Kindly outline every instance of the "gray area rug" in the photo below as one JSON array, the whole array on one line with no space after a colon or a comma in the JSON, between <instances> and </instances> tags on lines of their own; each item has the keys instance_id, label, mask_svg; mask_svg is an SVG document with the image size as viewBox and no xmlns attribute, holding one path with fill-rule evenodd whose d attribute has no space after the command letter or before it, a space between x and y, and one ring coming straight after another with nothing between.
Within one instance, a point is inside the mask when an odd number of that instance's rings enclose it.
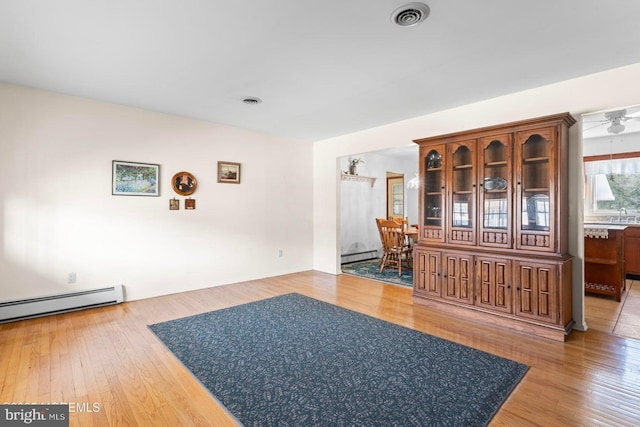
<instances>
[{"instance_id":1,"label":"gray area rug","mask_svg":"<svg viewBox=\"0 0 640 427\"><path fill-rule=\"evenodd\" d=\"M245 426L485 426L528 370L526 365L294 293L148 326L197 379Z\"/></svg>"}]
</instances>

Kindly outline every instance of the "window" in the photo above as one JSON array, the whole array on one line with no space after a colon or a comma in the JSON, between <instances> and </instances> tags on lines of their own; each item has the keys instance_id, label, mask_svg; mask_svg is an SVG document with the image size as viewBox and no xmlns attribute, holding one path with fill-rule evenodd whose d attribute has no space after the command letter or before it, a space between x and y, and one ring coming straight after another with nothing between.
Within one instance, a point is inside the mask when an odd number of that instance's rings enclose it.
<instances>
[{"instance_id":1,"label":"window","mask_svg":"<svg viewBox=\"0 0 640 427\"><path fill-rule=\"evenodd\" d=\"M608 215L619 212L623 208L631 214L631 211L640 212L640 157L621 157L624 155L614 155L607 159L590 160L589 156L585 160L585 214L600 215ZM636 155L640 153L632 153Z\"/></svg>"}]
</instances>

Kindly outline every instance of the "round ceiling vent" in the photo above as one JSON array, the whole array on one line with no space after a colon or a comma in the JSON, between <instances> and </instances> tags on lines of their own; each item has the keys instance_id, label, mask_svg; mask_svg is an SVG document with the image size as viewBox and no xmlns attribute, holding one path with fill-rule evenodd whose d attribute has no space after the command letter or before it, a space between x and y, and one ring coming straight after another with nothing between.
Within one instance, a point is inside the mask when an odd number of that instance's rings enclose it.
<instances>
[{"instance_id":1,"label":"round ceiling vent","mask_svg":"<svg viewBox=\"0 0 640 427\"><path fill-rule=\"evenodd\" d=\"M429 14L430 10L428 6L424 3L412 2L414 3L409 3L394 10L391 16L391 21L400 26L413 26L425 20Z\"/></svg>"},{"instance_id":2,"label":"round ceiling vent","mask_svg":"<svg viewBox=\"0 0 640 427\"><path fill-rule=\"evenodd\" d=\"M251 105L255 105L263 102L262 101L260 98L254 97L247 97L242 100L243 103Z\"/></svg>"}]
</instances>

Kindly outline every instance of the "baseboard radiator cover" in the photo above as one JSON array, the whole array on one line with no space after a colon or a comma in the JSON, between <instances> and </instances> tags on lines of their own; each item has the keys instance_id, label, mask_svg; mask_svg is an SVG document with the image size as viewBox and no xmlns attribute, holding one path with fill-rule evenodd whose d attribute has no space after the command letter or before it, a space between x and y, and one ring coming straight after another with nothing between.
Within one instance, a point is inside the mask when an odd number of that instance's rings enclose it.
<instances>
[{"instance_id":1,"label":"baseboard radiator cover","mask_svg":"<svg viewBox=\"0 0 640 427\"><path fill-rule=\"evenodd\" d=\"M358 252L354 252L345 254L341 254L341 264L345 264L360 261L374 259L378 257L378 251L375 249L369 250Z\"/></svg>"},{"instance_id":2,"label":"baseboard radiator cover","mask_svg":"<svg viewBox=\"0 0 640 427\"><path fill-rule=\"evenodd\" d=\"M0 302L0 323L12 322L30 318L38 317L108 305L118 304L124 301L122 285L115 285L110 287L72 292L68 292L45 296Z\"/></svg>"}]
</instances>

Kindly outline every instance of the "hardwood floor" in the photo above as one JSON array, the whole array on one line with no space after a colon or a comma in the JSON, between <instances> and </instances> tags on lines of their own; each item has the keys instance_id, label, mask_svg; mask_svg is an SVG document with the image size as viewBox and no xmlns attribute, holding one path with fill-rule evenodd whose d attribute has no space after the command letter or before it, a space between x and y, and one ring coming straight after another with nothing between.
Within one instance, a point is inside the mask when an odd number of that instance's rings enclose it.
<instances>
[{"instance_id":1,"label":"hardwood floor","mask_svg":"<svg viewBox=\"0 0 640 427\"><path fill-rule=\"evenodd\" d=\"M623 292L620 303L610 296L596 295L589 295L585 296L585 310L587 323L590 328L628 338L640 339L640 281L636 280L627 279L626 284L626 290Z\"/></svg>"},{"instance_id":2,"label":"hardwood floor","mask_svg":"<svg viewBox=\"0 0 640 427\"><path fill-rule=\"evenodd\" d=\"M146 326L150 324L292 292L296 292L524 363L532 367L493 419L491 426L635 426L640 424L640 341L622 338L593 329L585 333L573 332L565 343L527 337L513 332L467 322L412 303L411 289L346 275L335 276L318 272L306 272L130 302L119 305L0 325L0 402L70 402L74 411L70 415L72 426L230 426L238 424L165 348ZM95 402L98 412L87 412Z\"/></svg>"}]
</instances>

